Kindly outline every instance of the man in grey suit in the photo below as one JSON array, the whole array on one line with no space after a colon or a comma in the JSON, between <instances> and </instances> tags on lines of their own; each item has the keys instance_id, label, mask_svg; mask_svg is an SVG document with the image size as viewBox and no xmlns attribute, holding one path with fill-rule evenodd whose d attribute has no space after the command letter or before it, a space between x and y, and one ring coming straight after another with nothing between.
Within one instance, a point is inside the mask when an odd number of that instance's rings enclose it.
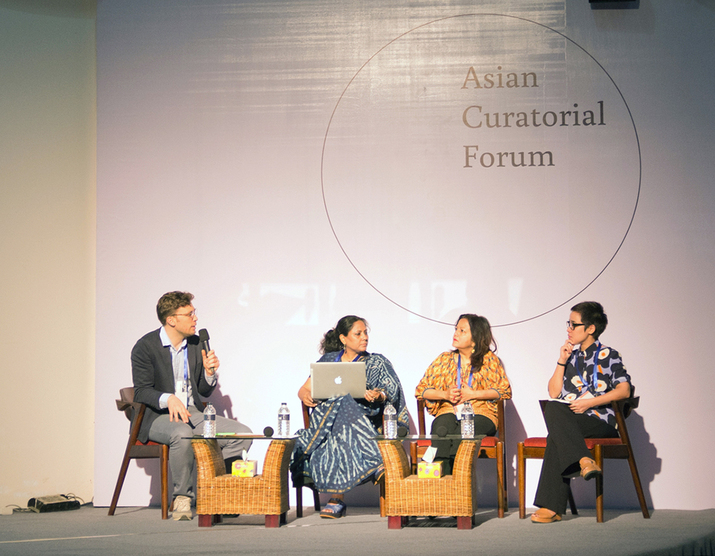
<instances>
[{"instance_id":1,"label":"man in grey suit","mask_svg":"<svg viewBox=\"0 0 715 556\"><path fill-rule=\"evenodd\" d=\"M157 305L157 314L162 327L142 337L135 345L131 354L135 401L146 404L147 408L138 439L143 442L149 440L169 445L169 461L173 483L174 508L172 517L176 520L192 520L191 504L194 499L194 473L195 461L189 437L202 433L204 403L199 396L208 397L217 386L219 361L212 349L207 353L203 350L196 333L197 315L192 303L194 296L187 292L174 292L164 293ZM240 458L242 451L250 448L251 440L223 439L219 441L229 473L233 461ZM237 421L216 416L216 432L250 434L252 430Z\"/></svg>"}]
</instances>

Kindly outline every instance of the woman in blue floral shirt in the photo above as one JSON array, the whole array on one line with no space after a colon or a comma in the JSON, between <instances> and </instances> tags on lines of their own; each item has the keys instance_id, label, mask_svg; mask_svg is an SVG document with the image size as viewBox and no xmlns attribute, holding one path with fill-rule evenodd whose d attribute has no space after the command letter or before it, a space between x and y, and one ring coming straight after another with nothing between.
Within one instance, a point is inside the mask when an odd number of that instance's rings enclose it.
<instances>
[{"instance_id":1,"label":"woman in blue floral shirt","mask_svg":"<svg viewBox=\"0 0 715 556\"><path fill-rule=\"evenodd\" d=\"M601 344L599 338L609 322L601 304L594 302L583 302L572 307L568 323L568 339L561 348L556 368L548 384L549 396L555 400L547 403L543 414L548 430L547 445L535 502L538 509L530 518L535 523L550 523L560 520L567 507L569 478L579 474L587 480L601 474L601 470L591 458L584 439L617 437L615 415L610 406L611 401L629 398L631 390L630 378L617 351Z\"/></svg>"}]
</instances>

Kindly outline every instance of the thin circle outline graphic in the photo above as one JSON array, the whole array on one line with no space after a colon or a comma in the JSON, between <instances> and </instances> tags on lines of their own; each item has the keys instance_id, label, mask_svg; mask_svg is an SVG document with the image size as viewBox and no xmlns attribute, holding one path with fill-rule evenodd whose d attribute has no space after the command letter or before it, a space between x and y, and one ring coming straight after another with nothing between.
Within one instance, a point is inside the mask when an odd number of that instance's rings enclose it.
<instances>
[{"instance_id":1,"label":"thin circle outline graphic","mask_svg":"<svg viewBox=\"0 0 715 556\"><path fill-rule=\"evenodd\" d=\"M591 59L603 72L611 82L621 99L628 113L634 132L638 156L638 186L632 214L626 230L614 253L595 277L582 288L566 300L552 308L524 319L498 324L491 324L492 328L506 327L525 323L542 317L566 305L584 292L600 278L613 261L621 249L633 225L635 218L640 198L642 183L642 157L639 137L633 116L626 100L620 89L603 65L583 47L563 33L541 23L522 17L505 14L491 13L470 13L439 18L419 25L401 34L389 41L368 58L360 67L349 81L341 93L331 113L325 133L321 153L320 173L321 191L325 212L332 233L341 251L355 271L372 289L389 302L408 313L425 320L440 324L452 326L453 322L447 322L432 318L412 310L394 300L378 288L363 274L350 257L341 242L334 227L329 211L325 194L324 164L326 147L332 123L342 100L356 78L370 63L375 58L387 48L404 37L417 30L436 23L452 19L467 17L501 17L521 21L541 27L560 36L579 49Z\"/></svg>"}]
</instances>

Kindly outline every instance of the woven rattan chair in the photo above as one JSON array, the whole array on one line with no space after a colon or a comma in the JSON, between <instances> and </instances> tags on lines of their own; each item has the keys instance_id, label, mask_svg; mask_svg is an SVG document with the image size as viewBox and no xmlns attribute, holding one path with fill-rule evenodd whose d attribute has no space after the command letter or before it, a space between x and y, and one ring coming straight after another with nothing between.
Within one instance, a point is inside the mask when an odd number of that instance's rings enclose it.
<instances>
[{"instance_id":1,"label":"woven rattan chair","mask_svg":"<svg viewBox=\"0 0 715 556\"><path fill-rule=\"evenodd\" d=\"M220 447L215 439L192 439L192 445L197 464L196 510L198 515L199 527L210 527L219 521L222 514L254 514L265 515L265 527L278 527L285 522L287 512L289 508L288 483L288 468L295 441L291 439L280 439L272 440L266 454L262 473L253 477L242 478L226 473L225 464Z\"/></svg>"},{"instance_id":2,"label":"woven rattan chair","mask_svg":"<svg viewBox=\"0 0 715 556\"><path fill-rule=\"evenodd\" d=\"M494 459L496 463L497 479L497 495L498 517L503 518L508 509L508 499L506 475L506 432L504 406L505 402L501 398L497 402L497 436L487 436L482 439L479 451L476 457ZM410 442L410 453L412 464L412 474L416 473L419 459L423 456L426 450L431 444L431 440L418 440ZM423 399L417 399L418 411L418 430L420 435L426 435L426 423L425 419L426 407Z\"/></svg>"},{"instance_id":3,"label":"woven rattan chair","mask_svg":"<svg viewBox=\"0 0 715 556\"><path fill-rule=\"evenodd\" d=\"M169 504L168 475L169 446L149 441L145 444L138 441L139 432L146 409L145 405L134 401L134 387L120 388L120 399L116 401L117 409L123 411L132 424L129 437L111 503L109 508L108 515L113 516L115 512L131 458L132 459L158 458L160 462L161 476L161 497L162 519L168 519Z\"/></svg>"},{"instance_id":4,"label":"woven rattan chair","mask_svg":"<svg viewBox=\"0 0 715 556\"><path fill-rule=\"evenodd\" d=\"M385 496L384 504L389 529L400 529L406 523L409 516L456 516L458 529L471 529L476 508L475 482L473 478L473 463L479 444L478 440L463 440L458 449L453 467L453 474L437 479L420 478L410 473L411 468L401 440L378 440L385 467Z\"/></svg>"},{"instance_id":5,"label":"woven rattan chair","mask_svg":"<svg viewBox=\"0 0 715 556\"><path fill-rule=\"evenodd\" d=\"M644 518L650 517L635 460L634 454L626 426L626 417L630 414L631 410L638 407L639 397L630 398L611 402L611 406L615 413L619 438L585 438L586 445L597 465L603 470L603 459L628 459L633 481ZM519 516L522 520L526 517L525 486L526 459L543 459L547 441L546 437L532 437L518 443L517 468L519 491ZM603 475L598 475L595 480L596 486L596 504L597 522L601 524L604 520L603 484ZM572 514L578 514L572 494L569 488L569 502ZM545 406L546 400L541 400L542 412Z\"/></svg>"}]
</instances>

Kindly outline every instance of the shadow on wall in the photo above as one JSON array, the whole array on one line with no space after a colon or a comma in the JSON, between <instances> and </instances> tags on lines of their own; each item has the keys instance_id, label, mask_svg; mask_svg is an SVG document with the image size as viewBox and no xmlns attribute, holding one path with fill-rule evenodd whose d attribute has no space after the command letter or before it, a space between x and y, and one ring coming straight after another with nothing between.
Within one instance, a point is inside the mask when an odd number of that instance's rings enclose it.
<instances>
[{"instance_id":1,"label":"shadow on wall","mask_svg":"<svg viewBox=\"0 0 715 556\"><path fill-rule=\"evenodd\" d=\"M653 508L650 486L656 475L661 472L662 461L657 455L657 449L650 441L650 437L645 428L643 418L634 410L627 419L627 426L633 448L641 482L648 507ZM627 460L604 459L604 503L606 508L640 508L630 469ZM526 432L514 405L510 403L505 407L508 444L507 451L507 470L510 508L518 507L518 486L516 472L516 444L526 439ZM595 508L595 484L577 478L571 481L572 490L577 508ZM485 494L488 502L492 487L487 487ZM530 508L533 504L533 500L526 499L526 505Z\"/></svg>"},{"instance_id":2,"label":"shadow on wall","mask_svg":"<svg viewBox=\"0 0 715 556\"><path fill-rule=\"evenodd\" d=\"M650 486L656 475L660 473L663 461L657 456L657 449L650 441L650 437L644 426L644 419L634 410L627 419L627 426L633 447L635 458L648 508L653 508ZM640 508L627 460L617 460L609 459L604 461L604 504L606 508ZM591 508L595 507L595 484L581 480L573 480L572 489L577 507Z\"/></svg>"},{"instance_id":3,"label":"shadow on wall","mask_svg":"<svg viewBox=\"0 0 715 556\"><path fill-rule=\"evenodd\" d=\"M233 405L229 395L224 395L221 391L221 384L219 382L212 394L206 401L210 401L214 406L218 416L222 416L234 420L236 419L232 410Z\"/></svg>"},{"instance_id":4,"label":"shadow on wall","mask_svg":"<svg viewBox=\"0 0 715 556\"><path fill-rule=\"evenodd\" d=\"M505 480L507 485L507 489L509 504L510 508L518 507L518 483L516 459L517 449L517 443L522 441L526 436L526 431L520 416L516 408L510 399L505 405L505 420L507 444L505 448L506 474ZM496 505L496 496L493 503ZM531 502L527 500L527 506ZM496 477L492 480L496 481Z\"/></svg>"},{"instance_id":5,"label":"shadow on wall","mask_svg":"<svg viewBox=\"0 0 715 556\"><path fill-rule=\"evenodd\" d=\"M161 506L161 477L160 464L158 459L138 459L133 460L137 467L145 472L151 478L149 491L151 497L149 503L150 506ZM169 471L168 483L169 493L169 504L172 505L172 497L173 485L171 477L171 472Z\"/></svg>"}]
</instances>

